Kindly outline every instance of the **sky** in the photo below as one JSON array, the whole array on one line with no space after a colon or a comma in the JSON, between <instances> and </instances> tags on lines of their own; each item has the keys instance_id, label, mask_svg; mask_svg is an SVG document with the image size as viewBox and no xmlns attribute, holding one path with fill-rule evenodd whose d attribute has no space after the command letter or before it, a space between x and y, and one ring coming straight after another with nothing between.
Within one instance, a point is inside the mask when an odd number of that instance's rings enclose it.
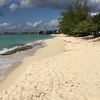
<instances>
[{"instance_id":1,"label":"sky","mask_svg":"<svg viewBox=\"0 0 100 100\"><path fill-rule=\"evenodd\" d=\"M60 12L65 9L67 9L68 5L73 1L71 0L0 0L0 32L16 32L33 31L50 30L54 30L58 28L58 19L60 16ZM91 8L91 13L94 14L99 12L100 8L100 0L88 0L88 4Z\"/></svg>"}]
</instances>

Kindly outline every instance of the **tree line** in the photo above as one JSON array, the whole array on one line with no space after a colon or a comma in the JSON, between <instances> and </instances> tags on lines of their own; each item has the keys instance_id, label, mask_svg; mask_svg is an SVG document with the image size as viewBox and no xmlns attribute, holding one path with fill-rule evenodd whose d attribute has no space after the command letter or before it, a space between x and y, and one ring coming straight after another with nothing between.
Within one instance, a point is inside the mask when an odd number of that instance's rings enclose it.
<instances>
[{"instance_id":1,"label":"tree line","mask_svg":"<svg viewBox=\"0 0 100 100\"><path fill-rule=\"evenodd\" d=\"M59 22L59 31L62 33L70 35L76 35L85 36L91 34L91 33L95 36L99 36L100 34L99 35L100 27L100 14L98 14L94 16L90 16L90 14L89 14L91 10L91 9L88 5L87 0L74 0L70 6L69 6L67 10L63 11L60 15Z\"/></svg>"}]
</instances>

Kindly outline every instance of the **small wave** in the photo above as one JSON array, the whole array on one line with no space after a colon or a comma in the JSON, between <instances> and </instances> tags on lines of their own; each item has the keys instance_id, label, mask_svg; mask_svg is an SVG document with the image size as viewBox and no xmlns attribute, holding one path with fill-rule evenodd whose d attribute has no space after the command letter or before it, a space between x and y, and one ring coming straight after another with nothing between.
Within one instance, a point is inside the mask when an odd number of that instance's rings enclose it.
<instances>
[{"instance_id":1,"label":"small wave","mask_svg":"<svg viewBox=\"0 0 100 100\"><path fill-rule=\"evenodd\" d=\"M39 41L32 43L27 43L23 45L15 46L11 48L2 48L4 49L0 51L0 55L9 55L15 53L19 51L28 50L26 49L31 49L35 46L37 45L41 45L42 41L43 40L39 40Z\"/></svg>"},{"instance_id":2,"label":"small wave","mask_svg":"<svg viewBox=\"0 0 100 100\"><path fill-rule=\"evenodd\" d=\"M11 51L19 47L17 46L16 46L12 48L2 48L4 49L0 51L0 55L1 55L9 51Z\"/></svg>"}]
</instances>

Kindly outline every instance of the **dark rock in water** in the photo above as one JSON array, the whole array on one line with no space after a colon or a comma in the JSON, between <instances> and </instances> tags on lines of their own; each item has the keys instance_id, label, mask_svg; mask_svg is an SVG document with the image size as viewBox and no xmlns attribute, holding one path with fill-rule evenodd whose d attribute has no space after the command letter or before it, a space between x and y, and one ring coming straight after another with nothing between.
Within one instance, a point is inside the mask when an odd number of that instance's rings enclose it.
<instances>
[{"instance_id":1,"label":"dark rock in water","mask_svg":"<svg viewBox=\"0 0 100 100\"><path fill-rule=\"evenodd\" d=\"M26 45L28 46L24 46L16 49L16 51L21 51L33 48L33 46L31 45Z\"/></svg>"},{"instance_id":2,"label":"dark rock in water","mask_svg":"<svg viewBox=\"0 0 100 100\"><path fill-rule=\"evenodd\" d=\"M2 55L9 55L15 53L19 51L21 51L33 48L33 46L31 45L25 45L27 46L19 47L17 48L6 52L1 54Z\"/></svg>"},{"instance_id":3,"label":"dark rock in water","mask_svg":"<svg viewBox=\"0 0 100 100\"><path fill-rule=\"evenodd\" d=\"M43 44L40 42L38 43L33 43L35 44L21 46L12 50L10 50L4 53L0 54L1 55L8 55L13 54L17 52L22 51L29 49L32 49L34 46L41 45Z\"/></svg>"}]
</instances>

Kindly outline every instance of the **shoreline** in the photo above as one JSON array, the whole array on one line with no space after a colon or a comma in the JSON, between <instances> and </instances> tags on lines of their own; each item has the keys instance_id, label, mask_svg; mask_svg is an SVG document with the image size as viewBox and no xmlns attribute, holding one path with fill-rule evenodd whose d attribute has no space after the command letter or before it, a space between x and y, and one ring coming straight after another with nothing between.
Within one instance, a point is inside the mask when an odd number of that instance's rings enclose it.
<instances>
[{"instance_id":1,"label":"shoreline","mask_svg":"<svg viewBox=\"0 0 100 100\"><path fill-rule=\"evenodd\" d=\"M22 64L16 69L17 71L12 72L12 73L7 82L10 80L11 84L6 83L6 86L9 85L9 87L5 87L2 89L3 91L0 95L0 99L3 100L100 100L100 55L100 42L92 42L95 40L90 40L86 41L80 38L70 37L66 37L62 36L64 37L56 37L52 39L48 40L45 41L45 47L37 50L37 52L32 57L28 57L24 59ZM18 75L16 79L12 75L17 74Z\"/></svg>"},{"instance_id":2,"label":"shoreline","mask_svg":"<svg viewBox=\"0 0 100 100\"><path fill-rule=\"evenodd\" d=\"M27 43L21 46L22 45L18 46L17 46L10 48L6 50L0 51L0 56L4 56L14 54L18 52L28 50L34 48L36 46L41 45L43 40L39 40L39 41Z\"/></svg>"},{"instance_id":3,"label":"shoreline","mask_svg":"<svg viewBox=\"0 0 100 100\"><path fill-rule=\"evenodd\" d=\"M54 39L58 37L55 37L50 39L44 40L43 39L41 43L43 43L41 46L36 48L33 55L29 55L31 54L29 52L26 57L23 58L21 62L18 62L12 65L12 66L6 74L6 75L5 79L0 82L0 93L4 90L8 88L10 87L8 86L10 86L15 83L15 82L19 77L19 75L22 75L26 70L29 65L32 65L32 63L37 62L39 60L41 60L47 58L51 56L54 56L54 54L48 55L44 55L40 54L45 52L43 51L42 53L41 50L42 48L46 48L47 44L45 44L49 41L55 40L54 41L56 40ZM35 55L37 56L34 56Z\"/></svg>"},{"instance_id":4,"label":"shoreline","mask_svg":"<svg viewBox=\"0 0 100 100\"><path fill-rule=\"evenodd\" d=\"M23 59L29 57L34 56L30 54L32 53L33 55L37 50L38 49L42 48L43 46L44 48L44 44L42 40L40 41L38 41L34 43L34 42L29 44L33 45L33 47L25 50L24 49L20 51L20 50L17 52L13 54L9 54L8 56L8 54L6 55L7 52L3 53L5 54L0 56L5 57L7 57L5 56L12 57L14 54L14 59L16 59L16 56L23 56L21 58L19 57L20 60L15 60L14 63L8 63L11 64L9 67L5 68L6 67L2 68L2 69L0 73L1 73L1 78L0 83L1 83L5 80L7 76L9 76L10 73L15 69L22 64ZM9 51L13 53L13 50ZM4 73L1 72L4 71ZM15 51L15 50L14 49L14 51ZM17 53L17 54L16 55L16 53ZM22 53L23 53L23 54L22 55Z\"/></svg>"}]
</instances>

